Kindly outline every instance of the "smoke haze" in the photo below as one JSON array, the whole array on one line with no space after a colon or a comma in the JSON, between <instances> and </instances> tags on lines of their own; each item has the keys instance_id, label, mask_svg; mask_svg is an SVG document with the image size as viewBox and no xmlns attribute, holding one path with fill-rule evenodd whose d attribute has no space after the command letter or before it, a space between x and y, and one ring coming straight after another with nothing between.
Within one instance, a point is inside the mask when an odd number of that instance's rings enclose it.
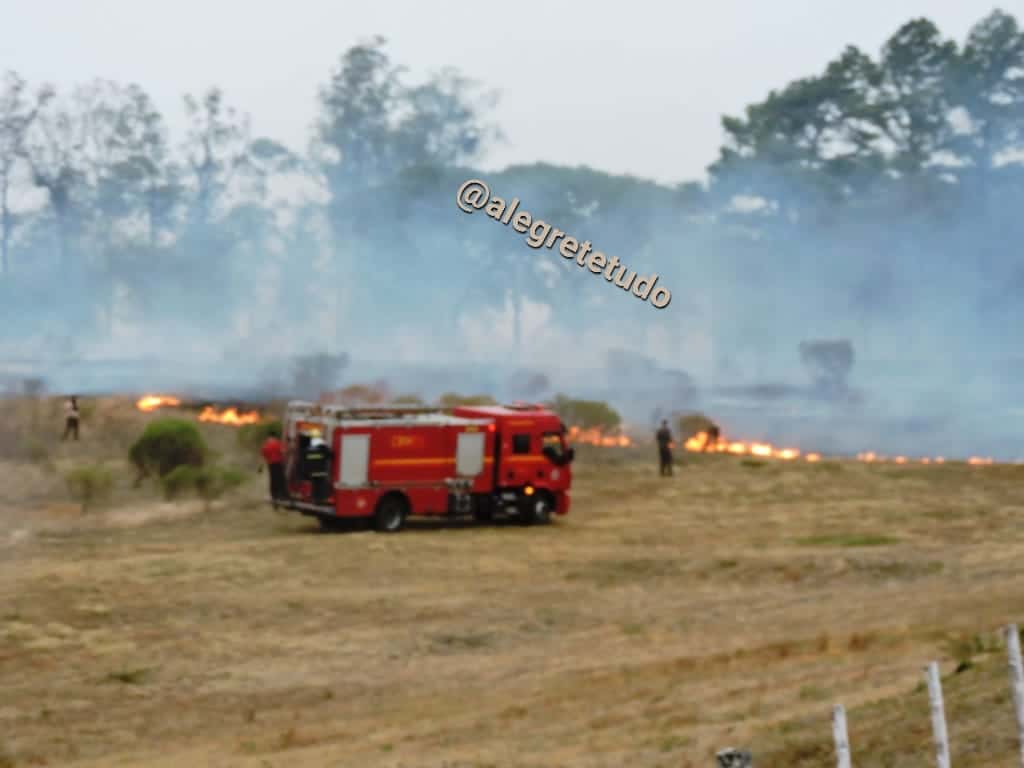
<instances>
[{"instance_id":1,"label":"smoke haze","mask_svg":"<svg viewBox=\"0 0 1024 768\"><path fill-rule=\"evenodd\" d=\"M1024 359L1018 348L1024 268L1015 248L1023 229L1024 169L1011 158L1024 139L1024 124L1005 103L1024 105L1024 38L1012 17L994 14L981 20L966 43L951 43L922 19L898 29L883 52L836 52L836 60L724 124L723 152L710 169L711 183L670 185L588 169L536 164L489 172L478 169L501 129L490 116L498 95L452 71L428 79L398 71L383 42L369 41L344 53L334 73L325 73L310 151L296 154L271 138L253 135L226 95L212 90L186 104L186 135L171 136L142 87L92 81L73 93L40 94L39 86L8 77L0 101L0 180L9 191L0 279L0 372L12 385L23 376L41 376L57 392L186 391L213 397L289 396L385 378L391 391L433 398L447 390L535 400L564 390L579 398L607 399L629 422L646 428L666 413L700 409L722 423L725 434L828 452L1019 456L1024 403L1019 402ZM455 206L455 191L466 178L483 178L497 197L521 199L523 209L672 289L672 303L661 311L549 250L529 248L523 236L478 212L468 217ZM296 358L332 354L338 362L310 381L297 374ZM997 71L985 53L1000 47L1010 62ZM880 118L864 105L886 105Z\"/></svg>"}]
</instances>

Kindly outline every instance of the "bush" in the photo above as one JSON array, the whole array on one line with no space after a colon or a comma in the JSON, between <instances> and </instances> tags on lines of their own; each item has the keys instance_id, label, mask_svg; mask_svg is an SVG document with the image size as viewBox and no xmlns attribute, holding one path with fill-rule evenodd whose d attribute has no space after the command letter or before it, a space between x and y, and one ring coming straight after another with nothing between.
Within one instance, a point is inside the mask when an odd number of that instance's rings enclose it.
<instances>
[{"instance_id":1,"label":"bush","mask_svg":"<svg viewBox=\"0 0 1024 768\"><path fill-rule=\"evenodd\" d=\"M206 468L198 470L195 477L195 488L198 495L204 500L205 507L208 511L212 502L244 483L245 476L237 470L232 468L219 468Z\"/></svg>"},{"instance_id":2,"label":"bush","mask_svg":"<svg viewBox=\"0 0 1024 768\"><path fill-rule=\"evenodd\" d=\"M579 400L570 398L558 393L550 405L551 409L558 414L566 425L586 429L598 428L604 430L616 429L621 424L621 417L613 408L603 401Z\"/></svg>"},{"instance_id":3,"label":"bush","mask_svg":"<svg viewBox=\"0 0 1024 768\"><path fill-rule=\"evenodd\" d=\"M475 395L465 396L454 393L443 393L439 401L442 408L452 408L460 406L491 405L496 405L498 401L487 395Z\"/></svg>"},{"instance_id":4,"label":"bush","mask_svg":"<svg viewBox=\"0 0 1024 768\"><path fill-rule=\"evenodd\" d=\"M679 438L684 441L702 432L706 432L715 424L708 417L701 413L695 412L684 414L680 416L677 423L679 434Z\"/></svg>"},{"instance_id":5,"label":"bush","mask_svg":"<svg viewBox=\"0 0 1024 768\"><path fill-rule=\"evenodd\" d=\"M171 501L181 496L183 492L194 489L196 484L196 477L199 470L196 467L188 465L182 465L177 467L165 476L161 478L161 484L166 500Z\"/></svg>"},{"instance_id":6,"label":"bush","mask_svg":"<svg viewBox=\"0 0 1024 768\"><path fill-rule=\"evenodd\" d=\"M101 465L90 466L77 468L68 473L65 478L69 491L74 499L81 504L82 512L86 512L96 504L109 499L113 486L113 476L107 468Z\"/></svg>"},{"instance_id":7,"label":"bush","mask_svg":"<svg viewBox=\"0 0 1024 768\"><path fill-rule=\"evenodd\" d=\"M184 465L198 467L203 465L208 454L208 449L195 423L177 418L162 418L152 422L147 426L142 435L130 449L130 459L139 472L139 481L154 472L162 478L178 467Z\"/></svg>"},{"instance_id":8,"label":"bush","mask_svg":"<svg viewBox=\"0 0 1024 768\"><path fill-rule=\"evenodd\" d=\"M259 451L263 443L272 433L281 434L282 425L280 420L271 420L257 423L244 425L238 429L237 438L239 446L247 452L254 453Z\"/></svg>"},{"instance_id":9,"label":"bush","mask_svg":"<svg viewBox=\"0 0 1024 768\"><path fill-rule=\"evenodd\" d=\"M198 467L187 465L181 465L161 479L165 497L169 500L179 499L184 492L193 492L205 502L205 509L209 509L212 502L244 483L245 475L236 469L221 467Z\"/></svg>"}]
</instances>

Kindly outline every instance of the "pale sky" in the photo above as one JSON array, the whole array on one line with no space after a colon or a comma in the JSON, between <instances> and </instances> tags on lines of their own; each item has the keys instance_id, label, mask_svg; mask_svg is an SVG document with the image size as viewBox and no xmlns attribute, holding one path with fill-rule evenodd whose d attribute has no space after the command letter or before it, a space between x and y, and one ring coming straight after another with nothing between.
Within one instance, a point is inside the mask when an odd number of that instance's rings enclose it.
<instances>
[{"instance_id":1,"label":"pale sky","mask_svg":"<svg viewBox=\"0 0 1024 768\"><path fill-rule=\"evenodd\" d=\"M33 82L48 80L62 88L95 77L139 83L152 95L178 137L182 125L181 94L219 84L231 104L250 115L254 132L303 149L315 116L317 87L328 79L344 49L377 33L387 37L393 61L408 67L413 81L448 65L502 93L495 116L508 141L490 152L483 164L485 168L540 161L626 173L670 183L701 177L721 144L720 115L734 114L795 78L815 74L848 43L874 54L899 25L913 17L930 16L945 34L962 42L970 26L997 6L965 0L703 0L541 1L487 3L432 0L202 0L0 0L0 69L14 69ZM998 6L1024 20L1024 0L1004 0Z\"/></svg>"}]
</instances>

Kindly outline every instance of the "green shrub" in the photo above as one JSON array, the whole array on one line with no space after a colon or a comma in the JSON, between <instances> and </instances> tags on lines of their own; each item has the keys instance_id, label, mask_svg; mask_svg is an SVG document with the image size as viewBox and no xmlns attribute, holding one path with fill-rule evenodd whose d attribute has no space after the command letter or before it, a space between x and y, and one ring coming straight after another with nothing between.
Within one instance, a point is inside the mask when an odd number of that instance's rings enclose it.
<instances>
[{"instance_id":1,"label":"green shrub","mask_svg":"<svg viewBox=\"0 0 1024 768\"><path fill-rule=\"evenodd\" d=\"M161 484L166 500L171 501L181 496L183 492L195 489L197 473L201 470L191 465L182 465L177 467L161 479Z\"/></svg>"},{"instance_id":2,"label":"green shrub","mask_svg":"<svg viewBox=\"0 0 1024 768\"><path fill-rule=\"evenodd\" d=\"M550 405L551 409L557 413L566 425L586 429L598 428L608 430L617 428L621 422L621 417L615 410L604 401L572 399L562 394L557 394Z\"/></svg>"},{"instance_id":3,"label":"green shrub","mask_svg":"<svg viewBox=\"0 0 1024 768\"><path fill-rule=\"evenodd\" d=\"M95 505L108 499L113 488L113 476L107 468L101 465L96 465L76 468L68 473L65 478L69 491L74 499L81 504L82 512L85 513Z\"/></svg>"},{"instance_id":4,"label":"green shrub","mask_svg":"<svg viewBox=\"0 0 1024 768\"><path fill-rule=\"evenodd\" d=\"M245 475L237 469L222 467L198 467L182 464L160 480L167 500L177 499L187 492L193 492L205 502L205 509L209 509L212 502L244 483Z\"/></svg>"},{"instance_id":5,"label":"green shrub","mask_svg":"<svg viewBox=\"0 0 1024 768\"><path fill-rule=\"evenodd\" d=\"M201 467L207 458L208 449L195 423L178 418L162 418L152 422L147 426L142 435L130 449L130 459L139 472L139 481L153 472L162 478L178 467L183 465Z\"/></svg>"},{"instance_id":6,"label":"green shrub","mask_svg":"<svg viewBox=\"0 0 1024 768\"><path fill-rule=\"evenodd\" d=\"M239 446L248 453L255 453L259 451L263 443L272 433L281 434L282 426L280 420L270 420L257 423L244 425L238 429L237 438Z\"/></svg>"},{"instance_id":7,"label":"green shrub","mask_svg":"<svg viewBox=\"0 0 1024 768\"><path fill-rule=\"evenodd\" d=\"M195 477L195 489L197 493L205 502L205 507L208 511L213 501L221 497L242 484L245 479L244 474L233 468L214 467L197 470Z\"/></svg>"}]
</instances>

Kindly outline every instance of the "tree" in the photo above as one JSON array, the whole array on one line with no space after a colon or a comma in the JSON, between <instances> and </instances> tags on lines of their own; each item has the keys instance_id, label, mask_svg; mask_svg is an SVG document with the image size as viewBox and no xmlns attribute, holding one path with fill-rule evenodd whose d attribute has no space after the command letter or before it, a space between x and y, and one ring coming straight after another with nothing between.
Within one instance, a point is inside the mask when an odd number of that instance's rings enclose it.
<instances>
[{"instance_id":1,"label":"tree","mask_svg":"<svg viewBox=\"0 0 1024 768\"><path fill-rule=\"evenodd\" d=\"M225 103L222 91L214 86L198 97L187 95L183 98L189 124L186 140L182 148L189 168L192 194L188 211L189 228L198 229L209 225L224 211L227 204L226 198L239 171L249 167L248 151L250 144L248 117L237 114L236 110Z\"/></svg>"},{"instance_id":2,"label":"tree","mask_svg":"<svg viewBox=\"0 0 1024 768\"><path fill-rule=\"evenodd\" d=\"M83 124L83 168L88 197L83 199L83 219L92 235L91 254L94 260L95 287L102 292L107 331L112 333L119 286L137 290L136 278L140 270L150 270L162 237L173 235L175 210L179 204L181 191L177 168L172 160L162 117L140 86L97 80L78 90L80 118Z\"/></svg>"},{"instance_id":3,"label":"tree","mask_svg":"<svg viewBox=\"0 0 1024 768\"><path fill-rule=\"evenodd\" d=\"M392 320L401 320L401 310L420 308L422 297L412 287L421 276L430 280L429 257L422 224L424 212L442 201L448 202L456 187L441 192L437 184L455 164L475 159L492 133L483 123L481 115L492 99L476 96L474 83L447 69L424 84L410 87L403 82L404 70L393 64L385 50L386 40L377 36L346 51L330 80L320 91L320 113L313 150L329 196L327 213L338 251L334 259L349 258L348 274L354 274L365 289L356 298L359 310L377 310L377 297L385 291L392 297ZM396 292L399 286L408 286L408 296ZM443 230L435 218L429 229Z\"/></svg>"},{"instance_id":4,"label":"tree","mask_svg":"<svg viewBox=\"0 0 1024 768\"><path fill-rule=\"evenodd\" d=\"M54 94L49 87L42 87L33 98L27 94L27 83L14 71L6 73L0 86L0 273L6 278L10 270L10 244L14 226L14 218L10 206L10 192L14 174L19 163L24 157L26 135L39 110Z\"/></svg>"},{"instance_id":5,"label":"tree","mask_svg":"<svg viewBox=\"0 0 1024 768\"><path fill-rule=\"evenodd\" d=\"M184 222L174 241L169 261L160 272L161 283L153 286L164 314L174 318L175 323L201 324L204 329L228 328L239 299L256 278L253 260L242 262L238 259L238 232L249 223L260 218L262 211L245 209L245 194L252 181L253 167L249 155L251 144L248 119L226 104L223 94L218 88L211 88L199 97L188 95L184 100L188 126L186 138L180 149L185 159L184 188ZM182 314L180 295L188 295L190 311ZM174 285L179 290L167 290Z\"/></svg>"},{"instance_id":6,"label":"tree","mask_svg":"<svg viewBox=\"0 0 1024 768\"><path fill-rule=\"evenodd\" d=\"M71 245L79 236L85 182L87 178L83 152L86 145L85 127L75 103L60 102L49 98L32 121L24 140L24 156L30 165L33 184L45 191L54 219L57 250L57 269L65 275L69 274ZM81 92L76 92L74 101L80 101Z\"/></svg>"}]
</instances>

